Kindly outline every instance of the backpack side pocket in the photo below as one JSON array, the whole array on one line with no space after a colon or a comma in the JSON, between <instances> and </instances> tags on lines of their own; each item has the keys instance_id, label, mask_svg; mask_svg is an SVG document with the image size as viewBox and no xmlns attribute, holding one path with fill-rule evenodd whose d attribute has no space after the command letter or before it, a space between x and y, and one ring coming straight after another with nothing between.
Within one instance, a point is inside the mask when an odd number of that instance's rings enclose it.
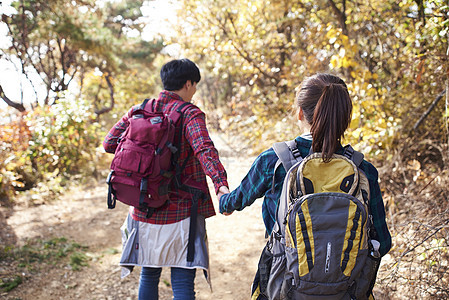
<instances>
[{"instance_id":1,"label":"backpack side pocket","mask_svg":"<svg viewBox=\"0 0 449 300\"><path fill-rule=\"evenodd\" d=\"M360 275L354 282L355 289L354 293L357 299L369 299L369 297L372 293L373 288L375 284L376 279L381 260L381 257L374 257L369 253L366 258L366 261Z\"/></svg>"},{"instance_id":2,"label":"backpack side pocket","mask_svg":"<svg viewBox=\"0 0 449 300\"><path fill-rule=\"evenodd\" d=\"M282 294L285 290L285 280L287 261L285 250L286 250L283 237L280 241L276 240L273 245L272 251L273 255L269 279L267 286L267 292L268 298L273 300L282 299Z\"/></svg>"},{"instance_id":3,"label":"backpack side pocket","mask_svg":"<svg viewBox=\"0 0 449 300\"><path fill-rule=\"evenodd\" d=\"M258 265L258 269L252 284L251 296L251 300L268 300L268 297L266 296L266 292L268 281L270 275L273 256L269 249L270 241L268 241L261 254Z\"/></svg>"}]
</instances>

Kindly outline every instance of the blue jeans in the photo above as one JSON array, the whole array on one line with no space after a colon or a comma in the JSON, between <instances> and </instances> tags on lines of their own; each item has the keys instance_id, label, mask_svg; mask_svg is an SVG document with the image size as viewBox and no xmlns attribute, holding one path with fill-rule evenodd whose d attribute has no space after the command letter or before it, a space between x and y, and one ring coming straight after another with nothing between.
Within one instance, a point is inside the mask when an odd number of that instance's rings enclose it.
<instances>
[{"instance_id":1,"label":"blue jeans","mask_svg":"<svg viewBox=\"0 0 449 300\"><path fill-rule=\"evenodd\" d=\"M195 299L194 285L194 281L196 273L196 269L191 269L172 267L171 270L171 283L173 292L174 300L188 300ZM142 267L140 278L139 291L138 300L158 300L158 286L162 268L158 268Z\"/></svg>"}]
</instances>

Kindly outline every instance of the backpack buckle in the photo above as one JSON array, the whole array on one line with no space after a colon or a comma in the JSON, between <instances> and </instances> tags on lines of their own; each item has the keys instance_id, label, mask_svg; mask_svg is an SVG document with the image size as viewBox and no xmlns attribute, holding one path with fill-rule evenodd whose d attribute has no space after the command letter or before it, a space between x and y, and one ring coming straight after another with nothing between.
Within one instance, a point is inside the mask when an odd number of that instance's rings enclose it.
<instances>
[{"instance_id":1,"label":"backpack buckle","mask_svg":"<svg viewBox=\"0 0 449 300\"><path fill-rule=\"evenodd\" d=\"M290 149L292 153L292 155L293 155L295 159L301 156L300 152L298 148L293 148L295 149Z\"/></svg>"},{"instance_id":2,"label":"backpack buckle","mask_svg":"<svg viewBox=\"0 0 449 300\"><path fill-rule=\"evenodd\" d=\"M348 146L346 146L344 152L344 154L343 155L349 159L351 159L354 153L354 149L352 147Z\"/></svg>"},{"instance_id":3,"label":"backpack buckle","mask_svg":"<svg viewBox=\"0 0 449 300\"><path fill-rule=\"evenodd\" d=\"M106 182L108 184L110 184L111 183L112 175L116 172L113 170L111 170L107 177Z\"/></svg>"}]
</instances>

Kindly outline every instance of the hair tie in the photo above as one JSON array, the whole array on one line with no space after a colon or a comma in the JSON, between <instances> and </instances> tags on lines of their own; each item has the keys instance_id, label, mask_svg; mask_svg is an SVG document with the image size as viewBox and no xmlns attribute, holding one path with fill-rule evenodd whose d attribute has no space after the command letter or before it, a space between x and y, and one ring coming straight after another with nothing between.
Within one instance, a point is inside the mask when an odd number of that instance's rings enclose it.
<instances>
[{"instance_id":1,"label":"hair tie","mask_svg":"<svg viewBox=\"0 0 449 300\"><path fill-rule=\"evenodd\" d=\"M325 85L322 91L322 95L326 94L326 93L329 89L330 88L333 86L333 83L332 83Z\"/></svg>"}]
</instances>

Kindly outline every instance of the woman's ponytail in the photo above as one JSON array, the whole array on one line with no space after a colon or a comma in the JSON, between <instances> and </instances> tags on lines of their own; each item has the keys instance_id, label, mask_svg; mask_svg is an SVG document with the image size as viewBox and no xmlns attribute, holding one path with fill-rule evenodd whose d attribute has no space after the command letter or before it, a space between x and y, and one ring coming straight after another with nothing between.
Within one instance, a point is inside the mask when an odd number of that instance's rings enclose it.
<instances>
[{"instance_id":1,"label":"woman's ponytail","mask_svg":"<svg viewBox=\"0 0 449 300\"><path fill-rule=\"evenodd\" d=\"M302 85L297 95L297 105L303 109L306 119L311 126L312 142L312 148L314 152L322 152L325 163L330 160L333 153L337 150L345 131L348 127L350 123L352 115L352 103L346 85L343 80L336 76L328 74L318 74L305 80Z\"/></svg>"}]
</instances>

